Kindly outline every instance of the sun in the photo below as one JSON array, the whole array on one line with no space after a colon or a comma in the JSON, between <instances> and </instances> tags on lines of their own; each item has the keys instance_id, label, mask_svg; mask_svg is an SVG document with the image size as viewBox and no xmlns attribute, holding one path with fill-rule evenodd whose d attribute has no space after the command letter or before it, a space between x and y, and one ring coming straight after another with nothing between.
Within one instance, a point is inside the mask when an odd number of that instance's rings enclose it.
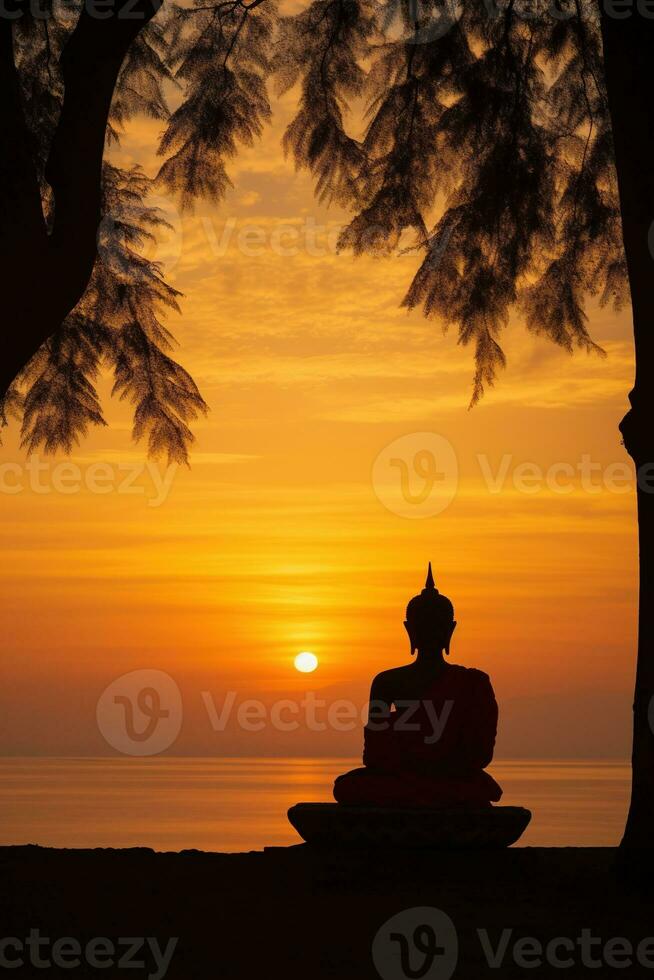
<instances>
[{"instance_id":1,"label":"sun","mask_svg":"<svg viewBox=\"0 0 654 980\"><path fill-rule=\"evenodd\" d=\"M304 673L309 673L314 671L318 665L318 658L311 652L301 652L294 658L294 665L297 670Z\"/></svg>"}]
</instances>

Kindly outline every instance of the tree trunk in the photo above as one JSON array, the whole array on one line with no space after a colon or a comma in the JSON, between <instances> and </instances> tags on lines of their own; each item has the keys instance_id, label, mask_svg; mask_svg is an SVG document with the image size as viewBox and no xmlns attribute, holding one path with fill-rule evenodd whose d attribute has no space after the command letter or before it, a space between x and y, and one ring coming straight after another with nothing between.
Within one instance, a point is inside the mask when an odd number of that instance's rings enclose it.
<instances>
[{"instance_id":1,"label":"tree trunk","mask_svg":"<svg viewBox=\"0 0 654 980\"><path fill-rule=\"evenodd\" d=\"M632 300L636 369L634 388L630 394L631 408L620 427L626 448L635 463L639 477L637 493L638 501L640 572L639 632L634 704L631 803L621 848L623 861L634 869L640 862L650 863L654 857L654 720L654 659L654 276L654 101L651 94L654 77L654 20L642 16L636 6L615 11L602 2L602 28L606 81L613 132L624 242Z\"/></svg>"},{"instance_id":2,"label":"tree trunk","mask_svg":"<svg viewBox=\"0 0 654 980\"><path fill-rule=\"evenodd\" d=\"M55 333L80 300L90 280L97 252L97 232L101 216L102 189L101 176L107 123L118 74L130 44L156 13L163 0L117 0L111 12L100 17L85 4L61 54L61 66L64 84L64 98L45 173L54 198L54 221L51 230L46 229L36 166L32 157L32 137L25 122L19 77L15 65L13 46L13 21L0 17L0 262L3 302L3 328L0 337L0 405L14 378L48 338Z\"/></svg>"},{"instance_id":3,"label":"tree trunk","mask_svg":"<svg viewBox=\"0 0 654 980\"><path fill-rule=\"evenodd\" d=\"M0 86L2 93L0 104L0 262L3 304L2 347L0 362L0 398L21 367L30 356L28 352L34 341L34 325L39 323L37 304L43 293L41 276L48 267L48 237L43 218L38 179L31 149L31 138L26 125L22 106L19 81L14 61L12 21L0 17Z\"/></svg>"}]
</instances>

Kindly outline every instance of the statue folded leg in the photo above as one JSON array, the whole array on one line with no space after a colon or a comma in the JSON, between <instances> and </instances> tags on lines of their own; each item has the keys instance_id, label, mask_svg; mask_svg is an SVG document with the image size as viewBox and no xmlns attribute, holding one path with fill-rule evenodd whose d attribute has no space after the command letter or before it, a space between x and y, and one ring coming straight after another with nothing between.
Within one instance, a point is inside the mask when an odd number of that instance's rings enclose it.
<instances>
[{"instance_id":1,"label":"statue folded leg","mask_svg":"<svg viewBox=\"0 0 654 980\"><path fill-rule=\"evenodd\" d=\"M339 776L334 783L334 797L339 804L352 805L413 808L418 807L444 808L462 806L478 807L489 806L501 798L502 790L488 772L479 771L463 775L425 775L413 772L401 773L386 772L368 767L362 767Z\"/></svg>"}]
</instances>

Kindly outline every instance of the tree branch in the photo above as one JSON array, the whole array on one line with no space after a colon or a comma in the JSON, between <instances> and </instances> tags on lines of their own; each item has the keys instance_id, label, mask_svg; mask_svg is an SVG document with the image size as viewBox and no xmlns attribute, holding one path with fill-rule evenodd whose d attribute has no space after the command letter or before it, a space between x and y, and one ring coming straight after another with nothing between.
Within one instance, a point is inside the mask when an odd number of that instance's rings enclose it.
<instances>
[{"instance_id":1,"label":"tree branch","mask_svg":"<svg viewBox=\"0 0 654 980\"><path fill-rule=\"evenodd\" d=\"M97 248L96 237L101 215L101 171L108 117L119 71L130 44L161 7L161 0L118 0L110 13L88 3L84 5L77 24L62 53L61 65L65 88L64 102L46 169L46 177L52 188L55 202L55 217L50 246L59 306L65 315L77 304L87 286L95 261Z\"/></svg>"}]
</instances>

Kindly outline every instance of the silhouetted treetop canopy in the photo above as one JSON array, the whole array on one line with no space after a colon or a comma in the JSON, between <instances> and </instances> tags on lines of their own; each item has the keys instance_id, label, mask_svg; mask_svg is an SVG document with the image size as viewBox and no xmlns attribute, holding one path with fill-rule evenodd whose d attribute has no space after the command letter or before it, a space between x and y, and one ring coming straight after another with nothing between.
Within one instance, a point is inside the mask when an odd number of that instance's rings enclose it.
<instances>
[{"instance_id":1,"label":"silhouetted treetop canopy","mask_svg":"<svg viewBox=\"0 0 654 980\"><path fill-rule=\"evenodd\" d=\"M189 422L207 407L190 376L171 358L171 339L161 315L177 308L178 294L166 283L163 270L143 257L142 246L164 219L147 201L154 186L175 196L186 210L200 197L220 203L230 185L229 164L242 146L252 146L271 117L274 97L296 90L298 106L284 136L284 150L313 178L318 199L347 208L351 217L338 242L344 252L390 254L405 246L417 249L421 262L402 302L458 330L460 342L475 349L474 403L505 363L499 337L513 309L529 329L568 349L599 350L589 336L584 306L589 295L620 306L627 288L597 6L572 0L440 3L409 0L314 0L281 13L275 0L196 0L184 4L166 3L133 40L116 82L107 135L108 148L138 113L162 121L157 178L103 164L103 210L95 266L86 294L59 330L37 353L5 398L3 412L21 415L24 443L31 449L70 449L90 426L104 424L95 384L103 364L113 369L116 393L134 403L134 436L147 438L150 450L184 462L192 439ZM14 23L14 49L46 221L51 221L52 193L46 170L63 100L62 54L76 23L78 5L52 3L50 18L25 15Z\"/></svg>"}]
</instances>

